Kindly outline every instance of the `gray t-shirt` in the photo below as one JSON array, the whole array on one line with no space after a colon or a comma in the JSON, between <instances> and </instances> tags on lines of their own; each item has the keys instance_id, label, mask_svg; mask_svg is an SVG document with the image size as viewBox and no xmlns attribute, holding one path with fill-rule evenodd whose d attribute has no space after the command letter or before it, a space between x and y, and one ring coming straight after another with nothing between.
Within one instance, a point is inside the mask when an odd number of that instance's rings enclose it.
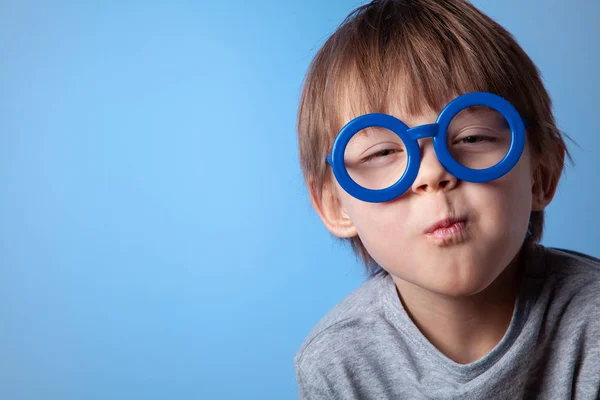
<instances>
[{"instance_id":1,"label":"gray t-shirt","mask_svg":"<svg viewBox=\"0 0 600 400\"><path fill-rule=\"evenodd\" d=\"M337 305L315 326L298 351L294 359L297 380L301 399L540 399L600 399L600 260L579 253L538 246L527 263L512 319L505 335L493 350L482 358L470 364L459 364L446 357L428 341L410 319L399 300L393 280L389 276L371 278Z\"/></svg>"}]
</instances>

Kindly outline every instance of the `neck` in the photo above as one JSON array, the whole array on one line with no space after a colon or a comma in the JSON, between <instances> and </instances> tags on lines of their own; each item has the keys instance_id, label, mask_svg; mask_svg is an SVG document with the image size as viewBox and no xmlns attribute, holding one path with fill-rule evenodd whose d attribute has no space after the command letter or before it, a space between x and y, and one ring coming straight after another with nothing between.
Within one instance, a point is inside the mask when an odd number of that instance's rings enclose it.
<instances>
[{"instance_id":1,"label":"neck","mask_svg":"<svg viewBox=\"0 0 600 400\"><path fill-rule=\"evenodd\" d=\"M485 289L471 296L457 297L446 296L429 291L394 277L400 299L409 316L425 337L441 352L452 360L460 364L468 364L481 358L491 351L500 341L508 329L513 313L521 277L520 259L518 255L509 266Z\"/></svg>"}]
</instances>

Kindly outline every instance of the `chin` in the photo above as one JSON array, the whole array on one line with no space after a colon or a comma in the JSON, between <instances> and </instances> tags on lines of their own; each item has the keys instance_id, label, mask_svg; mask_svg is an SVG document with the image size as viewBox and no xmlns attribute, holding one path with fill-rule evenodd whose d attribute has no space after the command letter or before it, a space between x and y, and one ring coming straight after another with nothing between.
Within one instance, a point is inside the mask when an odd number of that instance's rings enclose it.
<instances>
[{"instance_id":1,"label":"chin","mask_svg":"<svg viewBox=\"0 0 600 400\"><path fill-rule=\"evenodd\" d=\"M480 270L476 271L461 270L455 273L447 274L438 273L436 277L428 280L427 285L422 287L427 290L449 297L467 297L479 293L485 289L494 281L495 277L483 275Z\"/></svg>"},{"instance_id":2,"label":"chin","mask_svg":"<svg viewBox=\"0 0 600 400\"><path fill-rule=\"evenodd\" d=\"M476 294L484 290L490 284L474 284L474 282L469 282L466 284L457 284L431 288L425 288L431 291L444 296L456 298L464 297L468 297Z\"/></svg>"}]
</instances>

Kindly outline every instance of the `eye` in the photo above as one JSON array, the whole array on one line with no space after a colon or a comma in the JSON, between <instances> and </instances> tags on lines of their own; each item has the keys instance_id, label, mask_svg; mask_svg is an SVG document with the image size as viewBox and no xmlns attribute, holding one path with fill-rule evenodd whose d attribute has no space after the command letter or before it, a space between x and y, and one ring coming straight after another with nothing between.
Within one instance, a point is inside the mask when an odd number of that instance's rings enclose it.
<instances>
[{"instance_id":1,"label":"eye","mask_svg":"<svg viewBox=\"0 0 600 400\"><path fill-rule=\"evenodd\" d=\"M493 130L487 127L477 127L474 126L470 127L466 127L457 132L452 139L451 145L456 146L466 146L471 147L483 145L496 145L505 140L506 132Z\"/></svg>"},{"instance_id":2,"label":"eye","mask_svg":"<svg viewBox=\"0 0 600 400\"><path fill-rule=\"evenodd\" d=\"M378 151L367 156L362 159L361 162L364 163L377 161L384 160L387 158L389 158L393 155L397 153L402 153L403 151L402 149L394 148L387 148Z\"/></svg>"},{"instance_id":3,"label":"eye","mask_svg":"<svg viewBox=\"0 0 600 400\"><path fill-rule=\"evenodd\" d=\"M497 140L495 137L480 135L470 135L459 139L454 143L475 144L483 142L494 142Z\"/></svg>"}]
</instances>

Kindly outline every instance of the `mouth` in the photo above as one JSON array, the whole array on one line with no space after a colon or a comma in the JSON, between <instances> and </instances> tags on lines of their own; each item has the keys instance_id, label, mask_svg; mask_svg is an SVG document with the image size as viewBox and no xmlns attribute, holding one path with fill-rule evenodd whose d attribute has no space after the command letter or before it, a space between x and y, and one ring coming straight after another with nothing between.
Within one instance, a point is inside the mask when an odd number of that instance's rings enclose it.
<instances>
[{"instance_id":1,"label":"mouth","mask_svg":"<svg viewBox=\"0 0 600 400\"><path fill-rule=\"evenodd\" d=\"M424 233L427 237L441 239L450 239L454 237L458 236L464 232L468 221L466 218L446 218L435 223L425 230Z\"/></svg>"}]
</instances>

